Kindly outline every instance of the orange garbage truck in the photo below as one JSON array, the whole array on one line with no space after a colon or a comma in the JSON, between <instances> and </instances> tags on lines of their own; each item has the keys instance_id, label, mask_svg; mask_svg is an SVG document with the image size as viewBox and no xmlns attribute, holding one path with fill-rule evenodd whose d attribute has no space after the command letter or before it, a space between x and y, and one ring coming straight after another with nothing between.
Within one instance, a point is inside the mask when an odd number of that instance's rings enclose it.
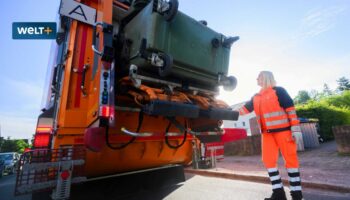
<instances>
[{"instance_id":1,"label":"orange garbage truck","mask_svg":"<svg viewBox=\"0 0 350 200\"><path fill-rule=\"evenodd\" d=\"M125 174L141 174L147 171L154 171L187 165L198 160L197 150L201 143L205 143L219 141L224 132L221 127L223 120L237 120L239 114L232 110L226 103L215 98L219 92L219 87L232 91L236 85L236 79L232 76L227 76L231 45L239 38L225 36L209 28L205 21L197 21L178 10L178 0L82 0L78 1L68 0L61 0L57 36L52 48L49 67L46 105L39 116L33 143L33 149L23 154L20 160L17 176L15 194L19 195L50 190L51 199L65 199L74 194L74 184L83 185L88 182ZM166 179L176 175L169 171Z\"/></svg>"}]
</instances>

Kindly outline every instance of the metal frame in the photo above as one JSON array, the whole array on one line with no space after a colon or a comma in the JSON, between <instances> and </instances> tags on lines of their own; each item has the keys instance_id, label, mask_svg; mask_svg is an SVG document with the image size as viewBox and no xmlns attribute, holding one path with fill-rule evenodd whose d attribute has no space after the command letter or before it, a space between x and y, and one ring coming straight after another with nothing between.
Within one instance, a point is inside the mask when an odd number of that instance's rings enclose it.
<instances>
[{"instance_id":1,"label":"metal frame","mask_svg":"<svg viewBox=\"0 0 350 200\"><path fill-rule=\"evenodd\" d=\"M23 153L19 162L15 190L15 195L20 195L35 192L39 192L56 188L52 195L53 199L65 199L69 197L71 183L78 183L83 182L87 179L83 174L83 170L85 163L85 147L77 147L73 148L49 149L39 149ZM66 179L62 178L61 175L63 171L67 171L69 175Z\"/></svg>"},{"instance_id":2,"label":"metal frame","mask_svg":"<svg viewBox=\"0 0 350 200\"><path fill-rule=\"evenodd\" d=\"M181 84L168 81L166 81L149 77L137 74L137 66L132 64L130 67L129 72L129 76L130 78L133 82L135 87L140 87L142 81L147 81L149 82L162 84L167 85L170 87L177 87L181 88L182 86ZM215 91L212 91L195 87L189 86L188 89L194 91L194 94L198 93L196 92L201 92L213 95L218 95L219 93Z\"/></svg>"}]
</instances>

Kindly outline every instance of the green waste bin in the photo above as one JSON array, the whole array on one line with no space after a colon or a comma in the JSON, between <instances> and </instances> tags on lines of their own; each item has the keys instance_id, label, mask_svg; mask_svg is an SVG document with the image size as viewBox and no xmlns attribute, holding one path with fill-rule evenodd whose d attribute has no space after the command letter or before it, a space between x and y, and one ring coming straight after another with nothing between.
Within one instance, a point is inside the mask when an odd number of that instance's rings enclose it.
<instances>
[{"instance_id":1,"label":"green waste bin","mask_svg":"<svg viewBox=\"0 0 350 200\"><path fill-rule=\"evenodd\" d=\"M233 42L237 41L239 37L227 37L211 29L201 22L197 21L183 13L178 11L175 17L170 21L165 20L163 16L154 10L153 0L148 5L139 12L123 29L123 33L125 38L128 42L127 50L130 63L137 65L139 70L150 72L154 74L158 73L159 77L165 77L174 80L178 80L186 83L190 85L193 84L213 87L216 88L222 80L227 80L226 76L228 72L230 52L230 48ZM171 63L170 69L165 65ZM235 80L229 79L234 82Z\"/></svg>"}]
</instances>

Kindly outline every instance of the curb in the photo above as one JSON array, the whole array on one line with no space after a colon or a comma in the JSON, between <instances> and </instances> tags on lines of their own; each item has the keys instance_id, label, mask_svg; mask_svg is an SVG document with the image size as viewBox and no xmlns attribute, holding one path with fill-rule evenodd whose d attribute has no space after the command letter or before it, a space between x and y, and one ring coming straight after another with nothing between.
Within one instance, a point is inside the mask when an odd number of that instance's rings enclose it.
<instances>
[{"instance_id":1,"label":"curb","mask_svg":"<svg viewBox=\"0 0 350 200\"><path fill-rule=\"evenodd\" d=\"M259 183L270 184L270 181L268 177L250 175L246 175L234 173L221 172L217 172L205 170L195 169L184 169L186 174L187 173L204 176L211 177L215 177L228 179L255 182ZM350 193L350 187L346 187L342 186L325 184L320 183L308 182L302 182L302 186L305 188L324 190L337 192L344 193ZM282 179L283 183L286 185L288 184L288 180L284 179Z\"/></svg>"}]
</instances>

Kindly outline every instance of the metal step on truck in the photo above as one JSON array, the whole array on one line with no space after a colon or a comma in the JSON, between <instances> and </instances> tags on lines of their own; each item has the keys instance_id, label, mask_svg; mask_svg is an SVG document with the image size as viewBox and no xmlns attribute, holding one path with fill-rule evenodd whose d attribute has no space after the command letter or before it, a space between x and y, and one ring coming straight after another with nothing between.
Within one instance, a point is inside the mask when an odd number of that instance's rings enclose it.
<instances>
[{"instance_id":1,"label":"metal step on truck","mask_svg":"<svg viewBox=\"0 0 350 200\"><path fill-rule=\"evenodd\" d=\"M223 120L237 120L239 114L231 109L226 103L215 98L218 94L220 85L226 90L232 91L236 86L236 78L228 75L230 47L239 37L228 37L209 28L205 21L198 21L179 11L177 0L79 0L61 0L59 15L57 38L52 47L49 68L49 81L46 86L47 99L46 104L38 118L37 126L32 149L22 155L18 169L15 191L15 195L32 194L33 199L51 198L56 199L80 199L84 185L86 194L93 188L118 188L119 185L132 180L146 185L171 183L184 181L183 166L193 164L197 167L209 163L200 148L202 144L221 141L224 131L221 127ZM116 177L126 177L114 182ZM90 196L84 199L94 198L94 192Z\"/></svg>"}]
</instances>

